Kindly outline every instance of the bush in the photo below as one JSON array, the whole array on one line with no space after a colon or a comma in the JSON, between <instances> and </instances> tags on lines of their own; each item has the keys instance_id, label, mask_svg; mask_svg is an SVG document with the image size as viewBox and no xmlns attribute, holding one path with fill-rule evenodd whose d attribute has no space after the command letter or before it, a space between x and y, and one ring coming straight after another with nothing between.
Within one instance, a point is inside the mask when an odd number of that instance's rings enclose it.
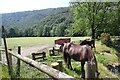
<instances>
[{"instance_id":1,"label":"bush","mask_svg":"<svg viewBox=\"0 0 120 80\"><path fill-rule=\"evenodd\" d=\"M102 33L101 36L101 42L106 45L109 46L111 45L111 41L110 34L108 33Z\"/></svg>"}]
</instances>

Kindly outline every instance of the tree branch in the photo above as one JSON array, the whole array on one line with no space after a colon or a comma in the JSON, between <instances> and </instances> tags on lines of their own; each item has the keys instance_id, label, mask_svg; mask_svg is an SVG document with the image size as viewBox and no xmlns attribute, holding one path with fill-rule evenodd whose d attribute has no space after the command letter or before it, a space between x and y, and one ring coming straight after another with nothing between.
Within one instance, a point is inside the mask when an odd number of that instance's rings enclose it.
<instances>
[{"instance_id":1,"label":"tree branch","mask_svg":"<svg viewBox=\"0 0 120 80\"><path fill-rule=\"evenodd\" d=\"M96 11L95 14L96 12L96 16L99 9L99 7L101 3L99 2L97 8L96 6Z\"/></svg>"},{"instance_id":2,"label":"tree branch","mask_svg":"<svg viewBox=\"0 0 120 80\"><path fill-rule=\"evenodd\" d=\"M101 20L99 24L98 22L98 24L95 28L96 31L96 27L97 29L100 25L101 24L103 23L104 18L106 11L107 13L108 7L106 6L105 5L103 15Z\"/></svg>"},{"instance_id":3,"label":"tree branch","mask_svg":"<svg viewBox=\"0 0 120 80\"><path fill-rule=\"evenodd\" d=\"M90 3L86 3L88 4L89 15L88 18L91 24L92 19L91 18L91 8L90 10L91 6Z\"/></svg>"}]
</instances>

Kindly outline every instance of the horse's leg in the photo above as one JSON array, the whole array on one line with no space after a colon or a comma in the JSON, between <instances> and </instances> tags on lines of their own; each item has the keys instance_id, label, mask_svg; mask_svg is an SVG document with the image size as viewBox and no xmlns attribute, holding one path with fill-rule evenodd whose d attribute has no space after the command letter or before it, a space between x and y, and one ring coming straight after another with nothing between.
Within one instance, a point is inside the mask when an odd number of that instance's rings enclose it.
<instances>
[{"instance_id":1,"label":"horse's leg","mask_svg":"<svg viewBox=\"0 0 120 80\"><path fill-rule=\"evenodd\" d=\"M66 52L66 54L64 54L64 59L66 66L67 64L68 70L69 68L69 56Z\"/></svg>"},{"instance_id":2,"label":"horse's leg","mask_svg":"<svg viewBox=\"0 0 120 80\"><path fill-rule=\"evenodd\" d=\"M81 61L81 69L82 73L81 78L85 78L85 72L84 67L85 61L83 61L85 60Z\"/></svg>"},{"instance_id":3,"label":"horse's leg","mask_svg":"<svg viewBox=\"0 0 120 80\"><path fill-rule=\"evenodd\" d=\"M70 59L68 54L67 56L67 66L69 70L70 68Z\"/></svg>"},{"instance_id":4,"label":"horse's leg","mask_svg":"<svg viewBox=\"0 0 120 80\"><path fill-rule=\"evenodd\" d=\"M69 70L69 57L68 56L70 55L66 54L66 63Z\"/></svg>"},{"instance_id":5,"label":"horse's leg","mask_svg":"<svg viewBox=\"0 0 120 80\"><path fill-rule=\"evenodd\" d=\"M67 66L69 70L69 57L67 55Z\"/></svg>"},{"instance_id":6,"label":"horse's leg","mask_svg":"<svg viewBox=\"0 0 120 80\"><path fill-rule=\"evenodd\" d=\"M71 63L71 57L68 57L68 63L71 70L73 70Z\"/></svg>"}]
</instances>

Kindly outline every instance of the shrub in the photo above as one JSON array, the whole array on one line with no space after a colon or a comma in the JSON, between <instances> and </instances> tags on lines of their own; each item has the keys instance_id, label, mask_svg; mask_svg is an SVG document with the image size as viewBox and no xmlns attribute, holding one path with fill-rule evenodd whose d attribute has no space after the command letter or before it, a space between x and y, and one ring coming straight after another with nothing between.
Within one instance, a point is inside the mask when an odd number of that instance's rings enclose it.
<instances>
[{"instance_id":1,"label":"shrub","mask_svg":"<svg viewBox=\"0 0 120 80\"><path fill-rule=\"evenodd\" d=\"M101 36L101 42L106 45L109 46L111 45L111 41L110 34L108 33L102 33Z\"/></svg>"}]
</instances>

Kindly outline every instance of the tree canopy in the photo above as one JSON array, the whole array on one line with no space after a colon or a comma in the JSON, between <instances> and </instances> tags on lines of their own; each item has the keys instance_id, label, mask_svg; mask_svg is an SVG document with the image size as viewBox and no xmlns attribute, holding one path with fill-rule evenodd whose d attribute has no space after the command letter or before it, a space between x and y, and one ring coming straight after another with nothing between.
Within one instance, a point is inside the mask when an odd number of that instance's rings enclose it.
<instances>
[{"instance_id":1,"label":"tree canopy","mask_svg":"<svg viewBox=\"0 0 120 80\"><path fill-rule=\"evenodd\" d=\"M119 14L118 9L119 11L119 6L118 2L75 2L71 3L71 10L73 14L74 18L74 23L73 23L71 28L68 30L71 32L72 30L72 33L70 33L72 36L90 35L90 33L93 39L95 38L95 33L97 37L99 35L100 35L99 33L103 32L107 32L111 34L112 35L120 35L119 30L120 32L120 27L118 23L118 18Z\"/></svg>"}]
</instances>

